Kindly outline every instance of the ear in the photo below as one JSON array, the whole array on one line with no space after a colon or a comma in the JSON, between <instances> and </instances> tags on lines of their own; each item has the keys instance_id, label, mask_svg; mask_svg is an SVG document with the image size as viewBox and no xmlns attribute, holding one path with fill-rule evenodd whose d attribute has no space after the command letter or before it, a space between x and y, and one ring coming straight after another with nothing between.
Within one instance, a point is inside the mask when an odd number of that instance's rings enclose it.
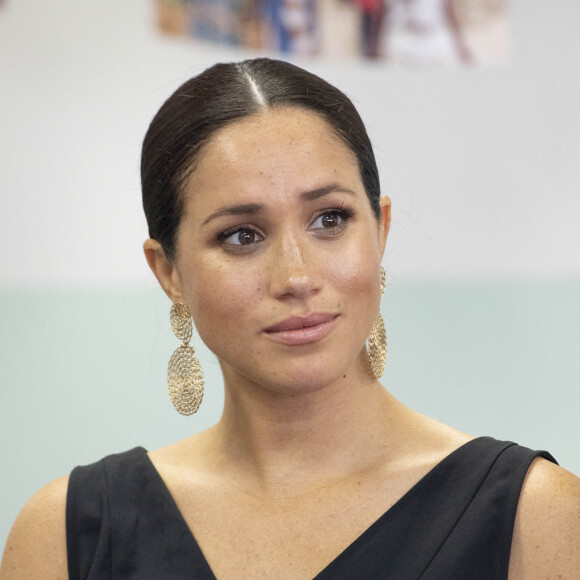
<instances>
[{"instance_id":1,"label":"ear","mask_svg":"<svg viewBox=\"0 0 580 580\"><path fill-rule=\"evenodd\" d=\"M167 258L161 245L157 240L151 239L147 239L143 245L145 256L149 266L163 289L172 302L182 302L183 298L180 280L178 272L174 264Z\"/></svg>"},{"instance_id":2,"label":"ear","mask_svg":"<svg viewBox=\"0 0 580 580\"><path fill-rule=\"evenodd\" d=\"M381 221L379 225L380 230L380 234L381 252L384 253L385 248L391 222L391 199L387 196L381 196L380 199Z\"/></svg>"}]
</instances>

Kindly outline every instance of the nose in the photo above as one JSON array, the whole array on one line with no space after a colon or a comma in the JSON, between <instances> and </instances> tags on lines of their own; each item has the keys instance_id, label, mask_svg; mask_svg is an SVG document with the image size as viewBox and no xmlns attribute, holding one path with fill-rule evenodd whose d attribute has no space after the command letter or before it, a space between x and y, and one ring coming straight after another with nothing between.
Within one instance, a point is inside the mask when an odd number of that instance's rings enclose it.
<instances>
[{"instance_id":1,"label":"nose","mask_svg":"<svg viewBox=\"0 0 580 580\"><path fill-rule=\"evenodd\" d=\"M285 235L273 250L271 258L270 290L273 296L279 299L289 299L294 298L303 299L318 292L319 286L314 257L307 243L292 235Z\"/></svg>"}]
</instances>

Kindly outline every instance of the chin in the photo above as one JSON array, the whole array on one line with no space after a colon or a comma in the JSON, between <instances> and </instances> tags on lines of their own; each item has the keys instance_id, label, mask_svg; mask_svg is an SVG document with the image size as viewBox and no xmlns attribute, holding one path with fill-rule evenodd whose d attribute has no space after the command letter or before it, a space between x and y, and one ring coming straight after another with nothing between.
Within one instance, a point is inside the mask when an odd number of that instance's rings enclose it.
<instances>
[{"instance_id":1,"label":"chin","mask_svg":"<svg viewBox=\"0 0 580 580\"><path fill-rule=\"evenodd\" d=\"M341 352L322 350L315 352L269 357L270 364L264 364L265 356L256 357L226 363L220 359L226 385L236 385L240 380L250 388L252 383L263 390L282 394L295 395L318 392L343 382L345 376L351 377L355 374L363 372L361 361L368 358L364 349L349 362L344 363L352 357L352 353L345 349Z\"/></svg>"},{"instance_id":2,"label":"chin","mask_svg":"<svg viewBox=\"0 0 580 580\"><path fill-rule=\"evenodd\" d=\"M266 378L263 383L269 388L278 392L295 395L318 392L323 390L330 386L339 382L347 372L341 371L337 365L331 364L309 364L305 363L296 368L289 368L284 365L280 365L279 370L275 376Z\"/></svg>"}]
</instances>

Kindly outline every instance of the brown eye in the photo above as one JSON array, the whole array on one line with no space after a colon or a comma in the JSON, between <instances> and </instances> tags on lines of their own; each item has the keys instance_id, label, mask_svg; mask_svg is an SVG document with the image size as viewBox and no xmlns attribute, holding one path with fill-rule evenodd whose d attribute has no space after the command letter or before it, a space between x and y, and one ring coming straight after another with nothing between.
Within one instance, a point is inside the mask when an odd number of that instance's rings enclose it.
<instances>
[{"instance_id":1,"label":"brown eye","mask_svg":"<svg viewBox=\"0 0 580 580\"><path fill-rule=\"evenodd\" d=\"M335 213L328 213L321 216L321 225L325 228L336 228L340 223L340 217Z\"/></svg>"},{"instance_id":2,"label":"brown eye","mask_svg":"<svg viewBox=\"0 0 580 580\"><path fill-rule=\"evenodd\" d=\"M253 229L250 227L241 227L237 228L231 229L218 235L218 242L222 245L232 247L249 246L261 242L264 238L258 231Z\"/></svg>"},{"instance_id":3,"label":"brown eye","mask_svg":"<svg viewBox=\"0 0 580 580\"><path fill-rule=\"evenodd\" d=\"M237 233L237 236L239 245L245 245L253 243L256 241L256 231L245 229L247 230L242 230Z\"/></svg>"},{"instance_id":4,"label":"brown eye","mask_svg":"<svg viewBox=\"0 0 580 580\"><path fill-rule=\"evenodd\" d=\"M340 232L346 228L349 220L353 215L351 211L342 208L340 209L330 209L318 215L318 216L311 225L310 229L319 231L320 234L325 233L332 234Z\"/></svg>"}]
</instances>

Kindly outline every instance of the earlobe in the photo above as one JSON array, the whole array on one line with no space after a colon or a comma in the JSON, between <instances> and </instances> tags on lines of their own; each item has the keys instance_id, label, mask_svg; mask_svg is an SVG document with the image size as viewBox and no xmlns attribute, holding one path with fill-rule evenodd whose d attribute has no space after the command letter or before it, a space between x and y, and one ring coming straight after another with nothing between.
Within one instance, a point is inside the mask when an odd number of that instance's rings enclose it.
<instances>
[{"instance_id":1,"label":"earlobe","mask_svg":"<svg viewBox=\"0 0 580 580\"><path fill-rule=\"evenodd\" d=\"M148 239L144 242L143 247L147 263L163 289L172 302L182 301L182 294L177 271L173 263L167 258L161 244L156 240L152 239Z\"/></svg>"}]
</instances>

